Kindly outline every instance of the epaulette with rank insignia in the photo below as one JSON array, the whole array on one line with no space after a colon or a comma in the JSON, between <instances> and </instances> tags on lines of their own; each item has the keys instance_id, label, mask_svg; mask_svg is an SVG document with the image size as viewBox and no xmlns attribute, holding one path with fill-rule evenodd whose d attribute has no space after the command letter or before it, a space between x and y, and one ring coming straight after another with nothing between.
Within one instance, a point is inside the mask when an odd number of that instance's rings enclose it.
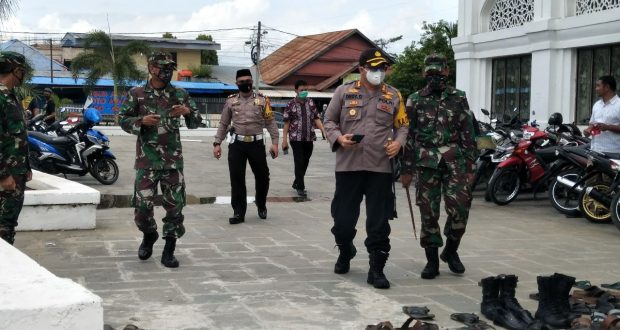
<instances>
[{"instance_id":1,"label":"epaulette with rank insignia","mask_svg":"<svg viewBox=\"0 0 620 330\"><path fill-rule=\"evenodd\" d=\"M239 95L236 93L234 94L232 94L227 97L228 98L238 97L237 96Z\"/></svg>"}]
</instances>

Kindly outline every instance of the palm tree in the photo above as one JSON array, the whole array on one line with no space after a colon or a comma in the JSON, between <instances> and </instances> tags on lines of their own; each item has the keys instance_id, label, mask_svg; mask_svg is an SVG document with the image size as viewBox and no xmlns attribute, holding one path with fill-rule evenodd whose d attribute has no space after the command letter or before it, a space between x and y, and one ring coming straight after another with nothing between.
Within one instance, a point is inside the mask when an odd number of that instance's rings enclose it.
<instances>
[{"instance_id":1,"label":"palm tree","mask_svg":"<svg viewBox=\"0 0 620 330\"><path fill-rule=\"evenodd\" d=\"M86 70L86 81L84 89L88 93L94 88L98 80L106 75L111 76L114 82L114 96L115 102L118 95L119 89L125 90L131 82L140 81L146 79L146 73L138 69L133 56L140 54L148 54L150 51L148 44L142 41L132 41L123 47L113 46L112 39L108 34L102 31L95 31L88 34L85 39L84 45L85 51L77 55L72 61L71 66L72 74L75 79Z\"/></svg>"},{"instance_id":2,"label":"palm tree","mask_svg":"<svg viewBox=\"0 0 620 330\"><path fill-rule=\"evenodd\" d=\"M5 21L10 17L11 17L14 11L17 7L18 0L0 0L0 21Z\"/></svg>"}]
</instances>

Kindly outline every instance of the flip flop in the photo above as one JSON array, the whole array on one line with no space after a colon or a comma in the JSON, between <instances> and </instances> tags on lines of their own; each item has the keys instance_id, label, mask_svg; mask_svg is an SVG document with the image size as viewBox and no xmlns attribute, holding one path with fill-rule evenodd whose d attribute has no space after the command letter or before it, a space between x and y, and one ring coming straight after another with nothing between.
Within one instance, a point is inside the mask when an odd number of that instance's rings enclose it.
<instances>
[{"instance_id":1,"label":"flip flop","mask_svg":"<svg viewBox=\"0 0 620 330\"><path fill-rule=\"evenodd\" d=\"M429 314L430 310L425 306L419 307L421 306L402 306L402 311L407 315L414 319L421 320L430 320L434 319L435 315L433 314Z\"/></svg>"},{"instance_id":2,"label":"flip flop","mask_svg":"<svg viewBox=\"0 0 620 330\"><path fill-rule=\"evenodd\" d=\"M616 282L612 284L601 284L601 287L616 290L620 290L620 282Z\"/></svg>"},{"instance_id":3,"label":"flip flop","mask_svg":"<svg viewBox=\"0 0 620 330\"><path fill-rule=\"evenodd\" d=\"M379 323L375 325L368 325L366 328L366 330L394 330L394 328L392 324L388 321L379 322Z\"/></svg>"},{"instance_id":4,"label":"flip flop","mask_svg":"<svg viewBox=\"0 0 620 330\"><path fill-rule=\"evenodd\" d=\"M400 328L396 328L393 330L439 330L439 328L436 324L432 323L429 323L418 320L416 320L416 322L412 327L408 327L414 319L413 317L409 317L403 324Z\"/></svg>"},{"instance_id":5,"label":"flip flop","mask_svg":"<svg viewBox=\"0 0 620 330\"><path fill-rule=\"evenodd\" d=\"M480 322L479 316L473 313L454 313L450 315L451 319L465 324L468 325L478 323Z\"/></svg>"},{"instance_id":6,"label":"flip flop","mask_svg":"<svg viewBox=\"0 0 620 330\"><path fill-rule=\"evenodd\" d=\"M592 321L590 317L588 316L582 316L580 317L575 319L571 321L571 325L570 330L588 330L592 329Z\"/></svg>"},{"instance_id":7,"label":"flip flop","mask_svg":"<svg viewBox=\"0 0 620 330\"><path fill-rule=\"evenodd\" d=\"M592 285L590 281L586 280L581 280L583 281L576 281L573 285L573 287L576 287L580 289L585 289L583 290L590 288Z\"/></svg>"}]
</instances>

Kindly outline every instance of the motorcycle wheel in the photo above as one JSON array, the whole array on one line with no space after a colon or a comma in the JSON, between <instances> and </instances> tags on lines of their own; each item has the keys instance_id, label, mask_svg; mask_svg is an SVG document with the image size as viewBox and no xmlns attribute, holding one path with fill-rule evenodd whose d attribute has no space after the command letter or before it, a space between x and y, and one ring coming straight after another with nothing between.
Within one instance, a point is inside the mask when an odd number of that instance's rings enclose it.
<instances>
[{"instance_id":1,"label":"motorcycle wheel","mask_svg":"<svg viewBox=\"0 0 620 330\"><path fill-rule=\"evenodd\" d=\"M114 160L109 158L97 158L92 162L90 171L91 175L101 183L105 185L110 185L117 181L119 175L119 171L118 166Z\"/></svg>"},{"instance_id":2,"label":"motorcycle wheel","mask_svg":"<svg viewBox=\"0 0 620 330\"><path fill-rule=\"evenodd\" d=\"M559 212L572 217L581 215L581 212L579 208L579 197L580 193L576 191L569 191L570 188L558 182L556 178L554 178L549 185L548 191L549 199L553 207ZM568 169L568 170L561 172L558 176L568 179L574 182L578 181L580 179L579 170L575 169Z\"/></svg>"},{"instance_id":3,"label":"motorcycle wheel","mask_svg":"<svg viewBox=\"0 0 620 330\"><path fill-rule=\"evenodd\" d=\"M613 199L612 200L611 209L610 207L612 221L619 231L620 229L620 193L616 193Z\"/></svg>"},{"instance_id":4,"label":"motorcycle wheel","mask_svg":"<svg viewBox=\"0 0 620 330\"><path fill-rule=\"evenodd\" d=\"M579 208L582 213L587 220L591 222L598 223L607 223L611 221L611 213L609 208L595 200L593 198L586 194L586 188L580 193L579 202ZM607 193L609 190L609 183L599 181L587 186L592 187L602 193Z\"/></svg>"},{"instance_id":5,"label":"motorcycle wheel","mask_svg":"<svg viewBox=\"0 0 620 330\"><path fill-rule=\"evenodd\" d=\"M489 182L487 189L488 194L493 202L498 205L506 205L515 200L519 193L521 184L521 180L518 172L513 168L499 168L494 174Z\"/></svg>"}]
</instances>

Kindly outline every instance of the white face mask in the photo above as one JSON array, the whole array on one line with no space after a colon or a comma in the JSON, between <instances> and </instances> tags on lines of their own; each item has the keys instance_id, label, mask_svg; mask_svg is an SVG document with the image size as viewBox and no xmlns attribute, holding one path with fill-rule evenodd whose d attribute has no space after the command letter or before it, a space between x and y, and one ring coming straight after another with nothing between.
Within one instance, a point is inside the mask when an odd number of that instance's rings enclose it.
<instances>
[{"instance_id":1,"label":"white face mask","mask_svg":"<svg viewBox=\"0 0 620 330\"><path fill-rule=\"evenodd\" d=\"M380 85L384 80L385 78L385 71L378 70L376 71L372 71L368 70L366 73L366 77L368 82L373 85L376 86Z\"/></svg>"}]
</instances>

